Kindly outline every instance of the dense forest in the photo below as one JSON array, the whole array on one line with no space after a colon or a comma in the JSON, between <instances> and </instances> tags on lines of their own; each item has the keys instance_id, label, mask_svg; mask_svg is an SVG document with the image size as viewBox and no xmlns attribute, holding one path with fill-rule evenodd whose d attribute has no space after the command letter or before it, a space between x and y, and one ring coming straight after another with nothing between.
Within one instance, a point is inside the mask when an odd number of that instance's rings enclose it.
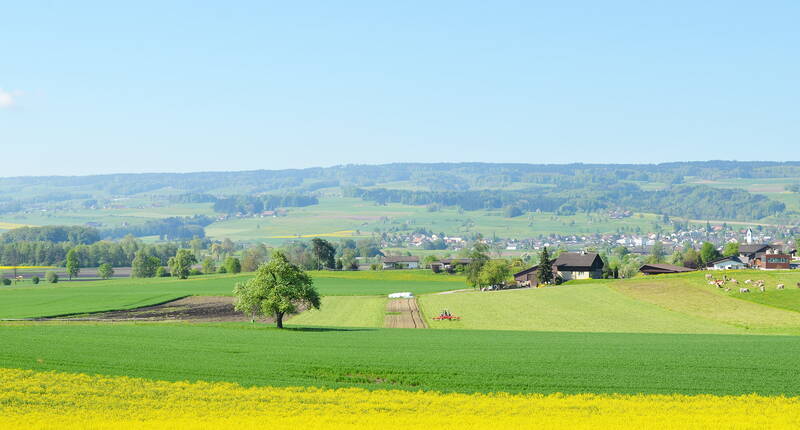
<instances>
[{"instance_id":1,"label":"dense forest","mask_svg":"<svg viewBox=\"0 0 800 430\"><path fill-rule=\"evenodd\" d=\"M713 188L701 185L675 185L659 191L645 191L632 184L617 184L608 186L577 190L547 189L538 188L518 191L489 190L469 191L419 191L378 189L344 188L345 196L356 197L381 204L398 203L414 205L429 205L434 204L459 207L465 210L492 209L511 207L519 209L519 213L526 211L537 211L554 212L564 215L622 207L633 210L698 219L740 219L744 220L759 219L785 211L784 203L771 200L762 195L754 195L742 190Z\"/></svg>"},{"instance_id":2,"label":"dense forest","mask_svg":"<svg viewBox=\"0 0 800 430\"><path fill-rule=\"evenodd\" d=\"M68 188L71 195L48 190L46 198L59 199L72 199L80 195L103 193L111 195L131 195L149 192L165 188L183 190L187 192L221 194L220 190L238 190L222 194L253 194L283 191L303 193L331 187L344 186L366 187L388 182L409 181L432 190L467 190L477 188L498 188L515 183L553 184L563 188L583 188L589 185L603 184L608 185L624 181L655 182L669 184L681 183L685 177L713 180L736 178L800 177L800 162L766 162L707 161L652 164L514 164L486 163L401 163L381 165L350 165L321 168L227 172L121 174L60 177L26 177L4 178L0 181L0 193L12 195L21 189L50 190Z\"/></svg>"}]
</instances>

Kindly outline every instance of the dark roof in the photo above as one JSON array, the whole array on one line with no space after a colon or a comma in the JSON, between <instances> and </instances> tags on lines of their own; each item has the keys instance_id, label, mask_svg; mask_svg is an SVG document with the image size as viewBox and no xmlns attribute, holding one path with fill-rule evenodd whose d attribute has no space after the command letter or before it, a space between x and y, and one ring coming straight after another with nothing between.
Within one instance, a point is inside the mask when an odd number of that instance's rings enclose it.
<instances>
[{"instance_id":1,"label":"dark roof","mask_svg":"<svg viewBox=\"0 0 800 430\"><path fill-rule=\"evenodd\" d=\"M555 266L560 270L577 271L584 270L601 269L604 264L598 254L594 252L566 252L561 254L560 254L553 264Z\"/></svg>"},{"instance_id":2,"label":"dark roof","mask_svg":"<svg viewBox=\"0 0 800 430\"><path fill-rule=\"evenodd\" d=\"M513 277L521 276L529 273L538 269L539 266L537 265L521 271L514 274Z\"/></svg>"},{"instance_id":3,"label":"dark roof","mask_svg":"<svg viewBox=\"0 0 800 430\"><path fill-rule=\"evenodd\" d=\"M654 274L679 273L690 272L696 270L690 268L668 264L657 264L645 264L638 269L643 273Z\"/></svg>"},{"instance_id":4,"label":"dark roof","mask_svg":"<svg viewBox=\"0 0 800 430\"><path fill-rule=\"evenodd\" d=\"M446 264L454 264L452 263L461 264L467 264L471 263L472 259L468 258L456 258L452 259L443 259L439 261L439 263Z\"/></svg>"},{"instance_id":5,"label":"dark roof","mask_svg":"<svg viewBox=\"0 0 800 430\"><path fill-rule=\"evenodd\" d=\"M773 246L769 244L739 244L739 254L753 254L766 251L765 250L773 248Z\"/></svg>"},{"instance_id":6,"label":"dark roof","mask_svg":"<svg viewBox=\"0 0 800 430\"><path fill-rule=\"evenodd\" d=\"M383 263L402 263L419 262L419 257L415 256L388 256L383 259Z\"/></svg>"}]
</instances>

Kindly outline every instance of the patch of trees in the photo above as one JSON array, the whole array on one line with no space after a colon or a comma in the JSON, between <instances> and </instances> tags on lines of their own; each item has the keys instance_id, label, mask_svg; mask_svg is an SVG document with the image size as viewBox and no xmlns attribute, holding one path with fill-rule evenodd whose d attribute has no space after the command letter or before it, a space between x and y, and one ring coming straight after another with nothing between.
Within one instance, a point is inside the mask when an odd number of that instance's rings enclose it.
<instances>
[{"instance_id":1,"label":"patch of trees","mask_svg":"<svg viewBox=\"0 0 800 430\"><path fill-rule=\"evenodd\" d=\"M16 266L25 265L47 266L52 265L65 265L68 253L72 250L74 255L77 259L79 267L97 267L107 262L114 267L130 267L138 251L143 250L149 255L156 257L161 265L167 264L169 257L175 255L178 245L169 243L152 245L146 245L132 237L127 237L117 242L101 241L86 245L74 245L69 242L23 241L0 244L0 265Z\"/></svg>"},{"instance_id":2,"label":"patch of trees","mask_svg":"<svg viewBox=\"0 0 800 430\"><path fill-rule=\"evenodd\" d=\"M112 239L122 238L128 235L132 235L137 237L150 236L158 236L162 240L187 240L197 237L201 238L205 237L205 232L204 227L212 223L213 219L204 215L197 215L190 217L172 217L161 219L146 221L144 224L111 228L102 230L103 236Z\"/></svg>"},{"instance_id":3,"label":"patch of trees","mask_svg":"<svg viewBox=\"0 0 800 430\"><path fill-rule=\"evenodd\" d=\"M5 244L24 241L33 242L38 242L43 241L61 243L67 242L71 244L90 244L100 240L100 234L98 230L90 227L74 226L44 226L40 227L23 227L14 229L6 232L0 235L0 242Z\"/></svg>"},{"instance_id":4,"label":"patch of trees","mask_svg":"<svg viewBox=\"0 0 800 430\"><path fill-rule=\"evenodd\" d=\"M286 195L273 195L253 196L241 195L217 199L213 207L216 212L231 214L241 213L244 214L257 214L266 211L287 207L304 207L318 204L319 202L317 198L313 196L300 194L288 194Z\"/></svg>"}]
</instances>

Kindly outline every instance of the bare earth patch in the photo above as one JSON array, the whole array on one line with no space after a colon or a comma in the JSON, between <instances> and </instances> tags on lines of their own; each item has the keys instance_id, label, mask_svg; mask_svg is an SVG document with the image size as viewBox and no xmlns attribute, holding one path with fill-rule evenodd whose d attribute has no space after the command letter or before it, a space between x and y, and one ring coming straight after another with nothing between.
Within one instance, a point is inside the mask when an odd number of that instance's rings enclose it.
<instances>
[{"instance_id":1,"label":"bare earth patch","mask_svg":"<svg viewBox=\"0 0 800 430\"><path fill-rule=\"evenodd\" d=\"M410 299L393 299L388 302L385 319L385 327L392 328L428 328L421 315L417 302L415 298Z\"/></svg>"},{"instance_id":2,"label":"bare earth patch","mask_svg":"<svg viewBox=\"0 0 800 430\"><path fill-rule=\"evenodd\" d=\"M80 315L67 318L57 318L59 319L103 321L178 321L201 322L249 322L250 318L234 309L234 298L222 296L214 297L189 296L162 304L137 308L128 310L121 310ZM257 318L257 321L264 323L272 323L276 321L272 318ZM284 317L285 322L289 317Z\"/></svg>"}]
</instances>

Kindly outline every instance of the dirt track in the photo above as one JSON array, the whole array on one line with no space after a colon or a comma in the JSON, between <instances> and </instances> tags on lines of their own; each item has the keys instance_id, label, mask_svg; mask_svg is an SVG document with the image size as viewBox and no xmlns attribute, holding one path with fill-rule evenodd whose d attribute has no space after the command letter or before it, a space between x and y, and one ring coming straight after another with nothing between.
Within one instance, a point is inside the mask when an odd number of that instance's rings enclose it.
<instances>
[{"instance_id":1,"label":"dirt track","mask_svg":"<svg viewBox=\"0 0 800 430\"><path fill-rule=\"evenodd\" d=\"M387 304L387 312L385 318L385 327L390 328L428 328L421 314L415 298L410 299L391 299Z\"/></svg>"}]
</instances>

